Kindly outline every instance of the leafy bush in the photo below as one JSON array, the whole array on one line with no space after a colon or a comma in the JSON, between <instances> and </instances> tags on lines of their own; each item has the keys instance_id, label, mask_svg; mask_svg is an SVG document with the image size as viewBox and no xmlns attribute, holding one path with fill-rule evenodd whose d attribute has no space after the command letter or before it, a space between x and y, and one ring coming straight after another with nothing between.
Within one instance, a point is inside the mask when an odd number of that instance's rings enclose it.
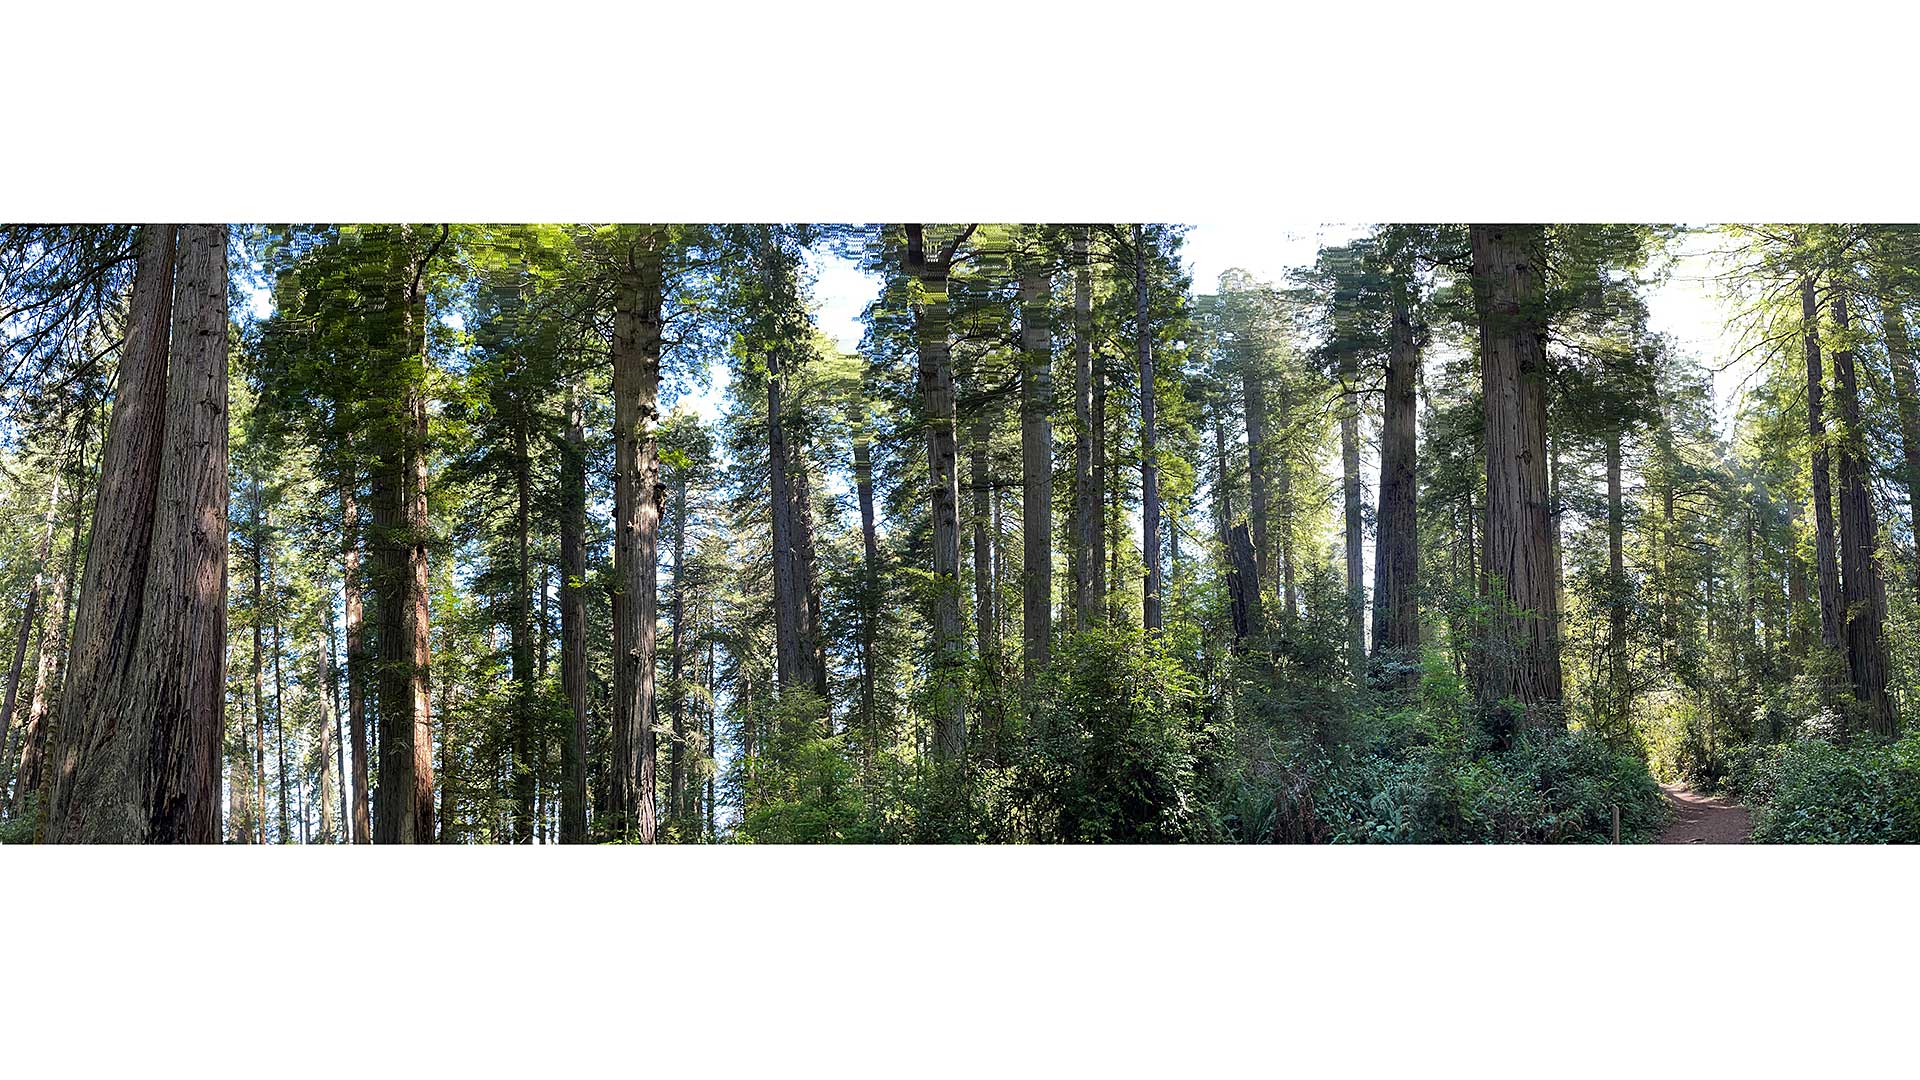
<instances>
[{"instance_id":1,"label":"leafy bush","mask_svg":"<svg viewBox=\"0 0 1920 1080\"><path fill-rule=\"evenodd\" d=\"M1795 843L1920 843L1920 735L1911 735L1899 743L1864 743L1842 748L1821 739L1759 747L1743 757L1733 774L1732 791L1755 812L1753 839L1760 842Z\"/></svg>"},{"instance_id":2,"label":"leafy bush","mask_svg":"<svg viewBox=\"0 0 1920 1080\"><path fill-rule=\"evenodd\" d=\"M1198 685L1191 675L1136 631L1113 630L1072 635L1056 650L1047 681L1016 748L1005 800L1020 820L1015 831L1026 839L1068 842L1163 842L1206 838L1197 792L1196 745L1200 732Z\"/></svg>"}]
</instances>

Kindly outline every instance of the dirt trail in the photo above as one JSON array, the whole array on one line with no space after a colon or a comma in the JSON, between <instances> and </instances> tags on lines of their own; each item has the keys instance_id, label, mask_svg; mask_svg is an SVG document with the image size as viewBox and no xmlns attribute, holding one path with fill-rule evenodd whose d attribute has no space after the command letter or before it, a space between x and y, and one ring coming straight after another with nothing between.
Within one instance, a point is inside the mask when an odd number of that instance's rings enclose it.
<instances>
[{"instance_id":1,"label":"dirt trail","mask_svg":"<svg viewBox=\"0 0 1920 1080\"><path fill-rule=\"evenodd\" d=\"M1672 822L1656 842L1664 844L1687 843L1736 844L1748 842L1751 829L1750 815L1747 809L1724 797L1700 795L1680 784L1661 784L1662 789L1674 815Z\"/></svg>"}]
</instances>

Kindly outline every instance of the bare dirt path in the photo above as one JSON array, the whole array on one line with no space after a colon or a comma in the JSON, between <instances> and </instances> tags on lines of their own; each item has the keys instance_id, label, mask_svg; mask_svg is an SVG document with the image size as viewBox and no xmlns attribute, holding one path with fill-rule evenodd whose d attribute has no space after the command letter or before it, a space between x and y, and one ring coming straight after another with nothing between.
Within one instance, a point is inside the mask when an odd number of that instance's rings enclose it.
<instances>
[{"instance_id":1,"label":"bare dirt path","mask_svg":"<svg viewBox=\"0 0 1920 1080\"><path fill-rule=\"evenodd\" d=\"M1680 784L1661 784L1662 789L1674 815L1672 822L1656 842L1664 844L1691 843L1728 844L1747 843L1751 830L1750 814L1747 809L1724 797L1700 795Z\"/></svg>"}]
</instances>

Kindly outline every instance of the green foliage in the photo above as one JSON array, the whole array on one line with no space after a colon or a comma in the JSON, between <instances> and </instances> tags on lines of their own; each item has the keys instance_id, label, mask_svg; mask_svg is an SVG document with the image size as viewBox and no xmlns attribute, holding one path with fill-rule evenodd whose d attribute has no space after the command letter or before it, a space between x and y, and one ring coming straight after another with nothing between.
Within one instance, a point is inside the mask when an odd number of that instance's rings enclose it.
<instances>
[{"instance_id":1,"label":"green foliage","mask_svg":"<svg viewBox=\"0 0 1920 1080\"><path fill-rule=\"evenodd\" d=\"M1196 771L1196 741L1202 735L1195 678L1134 630L1109 630L1073 635L1063 640L1017 753L1009 799L1025 816L1026 839L1071 842L1162 842L1205 838Z\"/></svg>"},{"instance_id":2,"label":"green foliage","mask_svg":"<svg viewBox=\"0 0 1920 1080\"><path fill-rule=\"evenodd\" d=\"M1841 747L1819 739L1751 747L1736 758L1728 784L1733 793L1755 812L1753 840L1776 843L1920 843L1920 735L1910 735L1896 744L1870 743Z\"/></svg>"}]
</instances>

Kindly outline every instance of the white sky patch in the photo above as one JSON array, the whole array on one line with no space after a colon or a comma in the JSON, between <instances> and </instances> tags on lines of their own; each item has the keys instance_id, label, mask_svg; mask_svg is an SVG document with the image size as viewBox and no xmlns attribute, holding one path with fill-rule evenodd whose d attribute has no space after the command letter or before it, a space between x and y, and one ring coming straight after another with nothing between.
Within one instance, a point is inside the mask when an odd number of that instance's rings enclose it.
<instances>
[{"instance_id":1,"label":"white sky patch","mask_svg":"<svg viewBox=\"0 0 1920 1080\"><path fill-rule=\"evenodd\" d=\"M866 308L879 294L884 282L880 276L864 270L857 260L834 254L810 249L806 255L806 264L814 279L811 291L815 322L844 352L856 352L864 335L864 327L860 320Z\"/></svg>"}]
</instances>

